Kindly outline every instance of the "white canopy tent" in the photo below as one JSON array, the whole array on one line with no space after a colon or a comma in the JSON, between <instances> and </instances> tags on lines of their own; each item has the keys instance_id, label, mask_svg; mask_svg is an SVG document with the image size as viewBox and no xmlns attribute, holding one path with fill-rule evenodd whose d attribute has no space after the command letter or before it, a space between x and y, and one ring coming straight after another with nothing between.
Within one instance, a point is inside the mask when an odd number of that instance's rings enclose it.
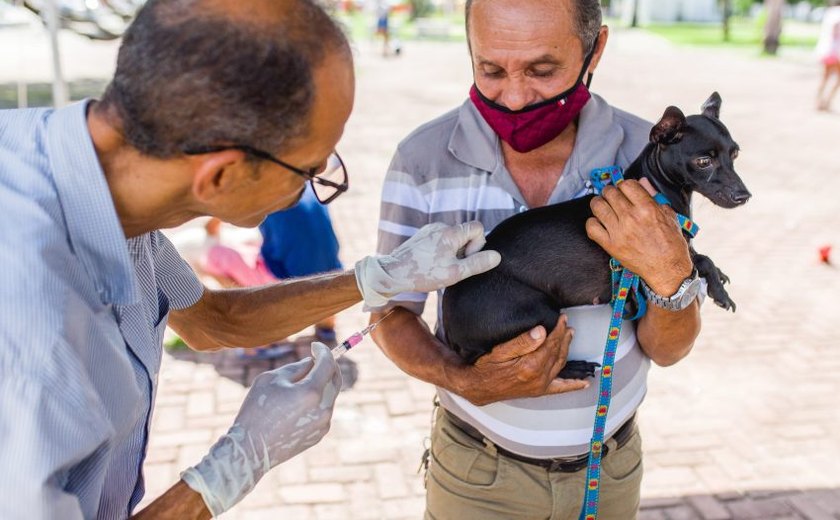
<instances>
[{"instance_id":1,"label":"white canopy tent","mask_svg":"<svg viewBox=\"0 0 840 520\"><path fill-rule=\"evenodd\" d=\"M629 25L635 9L638 24L685 22L711 22L720 21L722 14L718 6L718 0L623 0L621 16L623 22Z\"/></svg>"}]
</instances>

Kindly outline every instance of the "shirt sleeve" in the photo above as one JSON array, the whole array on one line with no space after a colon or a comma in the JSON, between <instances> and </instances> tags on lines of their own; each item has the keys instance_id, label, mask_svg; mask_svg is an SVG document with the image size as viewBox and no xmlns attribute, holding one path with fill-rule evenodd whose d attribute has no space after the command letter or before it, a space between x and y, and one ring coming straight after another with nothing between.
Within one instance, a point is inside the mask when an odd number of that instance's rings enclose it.
<instances>
[{"instance_id":1,"label":"shirt sleeve","mask_svg":"<svg viewBox=\"0 0 840 520\"><path fill-rule=\"evenodd\" d=\"M393 158L385 179L382 192L378 230L377 253L388 254L411 237L423 226L429 223L429 205L417 181L417 177L406 170L399 148ZM419 315L423 312L428 293L411 292L397 295L384 307L367 310L385 311L397 306L406 308Z\"/></svg>"},{"instance_id":2,"label":"shirt sleeve","mask_svg":"<svg viewBox=\"0 0 840 520\"><path fill-rule=\"evenodd\" d=\"M107 464L108 430L97 411L98 405L76 387L70 388L49 384L35 374L0 369L0 481L0 518L54 519L59 518L73 520L96 516L96 510L84 510L83 504L94 507L98 499L94 496L102 486L105 471L89 471L95 467ZM90 482L97 478L101 482Z\"/></svg>"},{"instance_id":3,"label":"shirt sleeve","mask_svg":"<svg viewBox=\"0 0 840 520\"><path fill-rule=\"evenodd\" d=\"M168 299L171 307L175 309L184 309L192 306L201 298L204 292L204 287L189 264L181 257L173 245L163 233L156 231L155 233L158 246L155 257L155 271L157 283Z\"/></svg>"}]
</instances>

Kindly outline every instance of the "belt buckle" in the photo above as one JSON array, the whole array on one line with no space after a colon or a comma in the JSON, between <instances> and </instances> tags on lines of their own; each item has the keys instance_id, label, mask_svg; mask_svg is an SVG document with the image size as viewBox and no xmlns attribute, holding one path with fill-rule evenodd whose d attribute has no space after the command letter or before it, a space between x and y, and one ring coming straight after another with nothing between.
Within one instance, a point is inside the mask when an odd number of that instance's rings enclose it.
<instances>
[{"instance_id":1,"label":"belt buckle","mask_svg":"<svg viewBox=\"0 0 840 520\"><path fill-rule=\"evenodd\" d=\"M550 472L575 473L585 468L588 463L588 454L577 458L557 459L552 459L547 470Z\"/></svg>"},{"instance_id":2,"label":"belt buckle","mask_svg":"<svg viewBox=\"0 0 840 520\"><path fill-rule=\"evenodd\" d=\"M552 459L547 469L548 469L549 472L558 472L562 471L562 468L564 464L564 462L556 459Z\"/></svg>"}]
</instances>

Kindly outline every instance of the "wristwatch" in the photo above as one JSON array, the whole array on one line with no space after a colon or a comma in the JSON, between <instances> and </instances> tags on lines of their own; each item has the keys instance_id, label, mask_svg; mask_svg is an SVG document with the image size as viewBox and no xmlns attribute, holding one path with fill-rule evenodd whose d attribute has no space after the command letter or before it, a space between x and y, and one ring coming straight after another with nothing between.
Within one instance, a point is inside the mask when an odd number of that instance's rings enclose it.
<instances>
[{"instance_id":1,"label":"wristwatch","mask_svg":"<svg viewBox=\"0 0 840 520\"><path fill-rule=\"evenodd\" d=\"M679 311L685 309L692 303L699 293L701 286L701 281L696 267L692 272L690 276L683 281L677 291L671 297L666 297L659 294L654 291L641 279L642 288L648 301L655 306L671 311Z\"/></svg>"}]
</instances>

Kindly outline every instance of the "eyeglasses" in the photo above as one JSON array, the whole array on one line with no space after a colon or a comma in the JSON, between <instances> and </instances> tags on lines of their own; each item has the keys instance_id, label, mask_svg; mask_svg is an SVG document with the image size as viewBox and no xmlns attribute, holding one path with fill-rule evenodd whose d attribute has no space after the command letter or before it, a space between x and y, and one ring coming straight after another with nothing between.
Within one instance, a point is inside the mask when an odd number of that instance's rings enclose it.
<instances>
[{"instance_id":1,"label":"eyeglasses","mask_svg":"<svg viewBox=\"0 0 840 520\"><path fill-rule=\"evenodd\" d=\"M349 189L348 177L345 165L339 155L334 151L328 158L324 168L312 168L308 170L302 170L287 163L262 150L245 145L229 145L227 146L209 146L193 148L183 151L188 155L198 155L218 152L232 149L239 150L251 156L277 164L287 169L309 181L318 201L322 204L327 205Z\"/></svg>"}]
</instances>

